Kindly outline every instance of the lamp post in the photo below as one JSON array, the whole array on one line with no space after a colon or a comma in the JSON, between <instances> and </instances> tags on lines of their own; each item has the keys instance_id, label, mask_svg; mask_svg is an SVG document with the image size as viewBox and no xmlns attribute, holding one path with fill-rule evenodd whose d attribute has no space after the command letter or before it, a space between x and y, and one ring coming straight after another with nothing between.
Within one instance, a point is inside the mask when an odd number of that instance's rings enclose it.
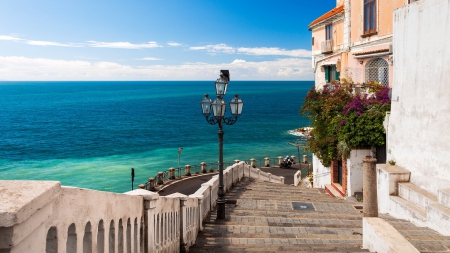
<instances>
[{"instance_id":1,"label":"lamp post","mask_svg":"<svg viewBox=\"0 0 450 253\"><path fill-rule=\"evenodd\" d=\"M201 106L202 112L205 117L207 122L212 125L219 124L219 129L218 133L219 139L219 183L217 203L217 219L225 219L225 201L224 197L225 195L223 181L223 137L224 133L222 129L224 123L228 125L233 125L241 114L243 107L243 102L236 93L235 97L229 102L230 106L232 117L225 117L226 105L222 98L225 96L229 80L230 80L230 75L228 70L220 70L220 78L216 79L215 85L217 98L212 102L207 93L201 102ZM212 111L213 115L210 115Z\"/></svg>"},{"instance_id":2,"label":"lamp post","mask_svg":"<svg viewBox=\"0 0 450 253\"><path fill-rule=\"evenodd\" d=\"M178 150L178 173L179 177L181 177L180 174L180 157L183 150L183 149L181 146Z\"/></svg>"}]
</instances>

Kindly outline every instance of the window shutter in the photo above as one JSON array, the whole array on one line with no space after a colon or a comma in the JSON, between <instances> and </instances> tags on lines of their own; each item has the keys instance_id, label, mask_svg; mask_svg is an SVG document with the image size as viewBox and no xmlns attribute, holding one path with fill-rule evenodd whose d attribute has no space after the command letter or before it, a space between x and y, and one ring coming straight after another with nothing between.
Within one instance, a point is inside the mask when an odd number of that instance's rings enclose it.
<instances>
[{"instance_id":1,"label":"window shutter","mask_svg":"<svg viewBox=\"0 0 450 253\"><path fill-rule=\"evenodd\" d=\"M329 83L329 66L324 66L325 74L325 82L328 83Z\"/></svg>"},{"instance_id":2,"label":"window shutter","mask_svg":"<svg viewBox=\"0 0 450 253\"><path fill-rule=\"evenodd\" d=\"M340 81L340 72L337 71L339 70L335 67L336 68L335 75L335 79L336 81Z\"/></svg>"}]
</instances>

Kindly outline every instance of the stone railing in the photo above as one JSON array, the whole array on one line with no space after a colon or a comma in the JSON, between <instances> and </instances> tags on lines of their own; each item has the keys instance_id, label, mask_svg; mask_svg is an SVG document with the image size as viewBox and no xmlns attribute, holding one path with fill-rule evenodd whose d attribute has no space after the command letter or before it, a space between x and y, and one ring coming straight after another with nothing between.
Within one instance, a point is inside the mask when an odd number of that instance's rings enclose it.
<instances>
[{"instance_id":1,"label":"stone railing","mask_svg":"<svg viewBox=\"0 0 450 253\"><path fill-rule=\"evenodd\" d=\"M206 218L210 211L215 208L218 188L218 176L216 175L193 194L189 196L178 193L163 197L156 193L141 188L124 194L120 194L70 187L62 187L59 182L49 181L0 181L0 253L22 253L35 252L58 253L124 252L128 253L173 252L178 252L194 244L199 231L203 230L202 223ZM282 183L285 179L252 168L244 162L237 162L224 170L224 189L228 190L243 177L252 177L278 183Z\"/></svg>"}]
</instances>

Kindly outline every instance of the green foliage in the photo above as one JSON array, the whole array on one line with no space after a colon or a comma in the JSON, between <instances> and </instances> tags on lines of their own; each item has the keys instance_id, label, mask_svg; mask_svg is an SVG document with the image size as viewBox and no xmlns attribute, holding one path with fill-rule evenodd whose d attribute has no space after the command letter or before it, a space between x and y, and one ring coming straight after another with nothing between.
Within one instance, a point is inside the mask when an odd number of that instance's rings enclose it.
<instances>
[{"instance_id":1,"label":"green foliage","mask_svg":"<svg viewBox=\"0 0 450 253\"><path fill-rule=\"evenodd\" d=\"M324 166L330 166L332 160L338 156L336 147L338 142L336 130L339 122L337 116L342 116L344 106L346 106L352 98L351 91L351 87L347 85L335 85L332 84L324 86L324 89L320 90L311 89L306 96L304 105L299 112L310 119L312 123L313 129L310 134L311 138L308 142L308 147L321 161Z\"/></svg>"},{"instance_id":2,"label":"green foliage","mask_svg":"<svg viewBox=\"0 0 450 253\"><path fill-rule=\"evenodd\" d=\"M299 112L311 120L313 128L310 134L311 137L308 142L308 147L321 161L324 166L330 166L332 160L337 159L341 156L348 157L351 147L363 147L380 146L385 143L385 136L383 124L386 111L390 111L390 100L388 97L389 88L383 86L377 83L372 82L363 85L371 93L367 94L353 94L353 89L352 84L345 83L341 84L326 84L322 90L311 89L306 96L304 105Z\"/></svg>"}]
</instances>

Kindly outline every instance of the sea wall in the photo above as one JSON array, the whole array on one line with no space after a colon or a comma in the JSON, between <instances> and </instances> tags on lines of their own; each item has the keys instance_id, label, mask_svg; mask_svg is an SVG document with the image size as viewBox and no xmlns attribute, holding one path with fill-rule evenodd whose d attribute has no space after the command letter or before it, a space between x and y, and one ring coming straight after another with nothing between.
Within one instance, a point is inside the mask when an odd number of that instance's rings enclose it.
<instances>
[{"instance_id":1,"label":"sea wall","mask_svg":"<svg viewBox=\"0 0 450 253\"><path fill-rule=\"evenodd\" d=\"M72 187L63 187L58 181L0 181L0 253L54 252L70 253L85 252L178 252L194 244L198 234L202 229L202 223L214 207L218 189L218 177L216 176L207 182L196 192L189 196L177 193L163 197L156 193L142 189L133 190L124 194L119 194ZM283 183L285 178L274 176L251 167L244 162L240 162L228 167L224 171L224 189L228 190L244 177L252 177L276 183Z\"/></svg>"},{"instance_id":2,"label":"sea wall","mask_svg":"<svg viewBox=\"0 0 450 253\"><path fill-rule=\"evenodd\" d=\"M450 146L450 136L448 132L450 121L450 50L448 46L450 39L450 0L429 0L414 2L399 9L394 12L394 71L393 99L387 135L388 141L388 159L396 159L397 165L411 171L411 182L435 194L442 188L447 188L450 184L450 172L448 165Z\"/></svg>"}]
</instances>

